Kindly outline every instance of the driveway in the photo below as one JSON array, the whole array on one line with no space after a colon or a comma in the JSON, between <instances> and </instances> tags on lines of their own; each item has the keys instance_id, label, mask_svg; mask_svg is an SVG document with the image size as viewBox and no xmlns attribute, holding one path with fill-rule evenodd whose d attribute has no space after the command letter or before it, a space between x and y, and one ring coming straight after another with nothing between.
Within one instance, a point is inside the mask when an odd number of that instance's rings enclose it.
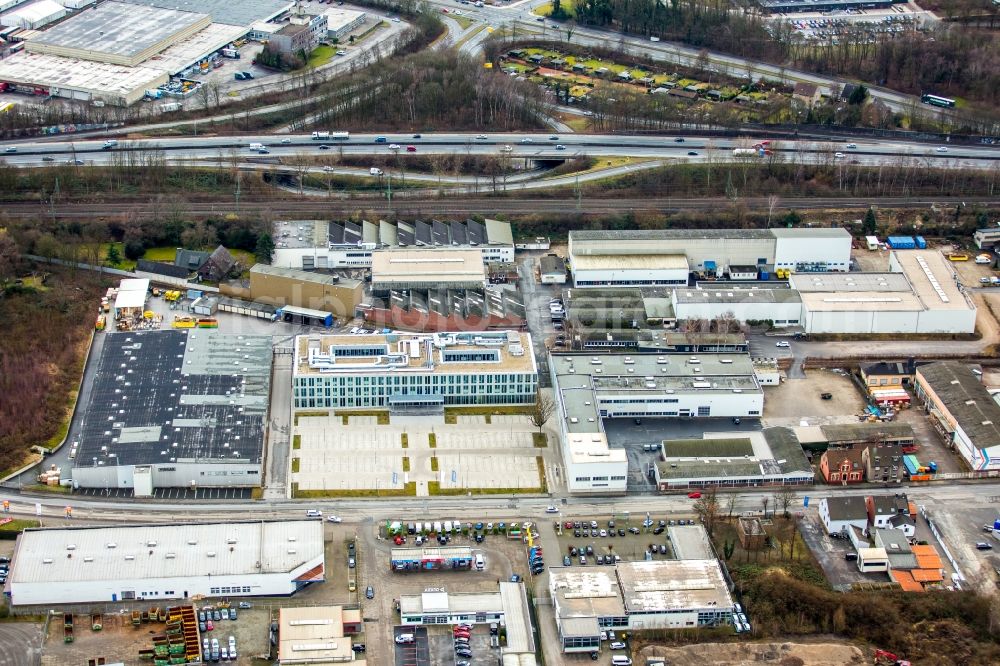
<instances>
[{"instance_id":1,"label":"driveway","mask_svg":"<svg viewBox=\"0 0 1000 666\"><path fill-rule=\"evenodd\" d=\"M6 622L0 624L0 666L40 666L41 660L42 624L32 623Z\"/></svg>"}]
</instances>

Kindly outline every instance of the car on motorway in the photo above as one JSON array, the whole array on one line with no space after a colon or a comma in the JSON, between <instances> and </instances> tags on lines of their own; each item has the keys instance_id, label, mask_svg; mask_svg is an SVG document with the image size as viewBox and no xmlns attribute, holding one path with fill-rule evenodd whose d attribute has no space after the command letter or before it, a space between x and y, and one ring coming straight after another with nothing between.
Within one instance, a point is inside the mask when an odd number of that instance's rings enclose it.
<instances>
[{"instance_id":1,"label":"car on motorway","mask_svg":"<svg viewBox=\"0 0 1000 666\"><path fill-rule=\"evenodd\" d=\"M558 141L559 139L560 138L556 135L552 135L548 137L548 140L553 141Z\"/></svg>"},{"instance_id":2,"label":"car on motorway","mask_svg":"<svg viewBox=\"0 0 1000 666\"><path fill-rule=\"evenodd\" d=\"M695 151L688 151L687 154L689 156L698 156L698 153Z\"/></svg>"},{"instance_id":3,"label":"car on motorway","mask_svg":"<svg viewBox=\"0 0 1000 666\"><path fill-rule=\"evenodd\" d=\"M286 138L282 138L280 141L281 144L290 144L291 142L291 138L285 137Z\"/></svg>"},{"instance_id":4,"label":"car on motorway","mask_svg":"<svg viewBox=\"0 0 1000 666\"><path fill-rule=\"evenodd\" d=\"M331 146L327 144L321 144L318 148L321 150L330 150L331 148Z\"/></svg>"},{"instance_id":5,"label":"car on motorway","mask_svg":"<svg viewBox=\"0 0 1000 666\"><path fill-rule=\"evenodd\" d=\"M416 146L412 145L407 145L406 150L408 152L416 152L417 150Z\"/></svg>"},{"instance_id":6,"label":"car on motorway","mask_svg":"<svg viewBox=\"0 0 1000 666\"><path fill-rule=\"evenodd\" d=\"M556 150L566 150L566 146L561 144L557 145L556 146Z\"/></svg>"},{"instance_id":7,"label":"car on motorway","mask_svg":"<svg viewBox=\"0 0 1000 666\"><path fill-rule=\"evenodd\" d=\"M315 509L307 509L306 512L306 517L322 517L322 511Z\"/></svg>"},{"instance_id":8,"label":"car on motorway","mask_svg":"<svg viewBox=\"0 0 1000 666\"><path fill-rule=\"evenodd\" d=\"M701 492L697 491L695 491L688 494L688 498L691 499L700 499L701 497Z\"/></svg>"},{"instance_id":9,"label":"car on motorway","mask_svg":"<svg viewBox=\"0 0 1000 666\"><path fill-rule=\"evenodd\" d=\"M555 506L551 505L546 508L546 513L558 513L558 508Z\"/></svg>"},{"instance_id":10,"label":"car on motorway","mask_svg":"<svg viewBox=\"0 0 1000 666\"><path fill-rule=\"evenodd\" d=\"M421 139L422 137L423 136L419 133L416 133L412 135L412 139Z\"/></svg>"},{"instance_id":11,"label":"car on motorway","mask_svg":"<svg viewBox=\"0 0 1000 666\"><path fill-rule=\"evenodd\" d=\"M42 159L43 162L53 162L54 160L54 158L50 156L46 156L42 157Z\"/></svg>"},{"instance_id":12,"label":"car on motorway","mask_svg":"<svg viewBox=\"0 0 1000 666\"><path fill-rule=\"evenodd\" d=\"M853 143L848 143L846 146L847 149L852 149L850 150L857 149L857 144Z\"/></svg>"},{"instance_id":13,"label":"car on motorway","mask_svg":"<svg viewBox=\"0 0 1000 666\"><path fill-rule=\"evenodd\" d=\"M520 142L524 144L533 142L533 139L529 137L523 137Z\"/></svg>"},{"instance_id":14,"label":"car on motorway","mask_svg":"<svg viewBox=\"0 0 1000 666\"><path fill-rule=\"evenodd\" d=\"M503 146L501 150L505 153L509 153L513 151L513 146L512 146L508 144Z\"/></svg>"},{"instance_id":15,"label":"car on motorway","mask_svg":"<svg viewBox=\"0 0 1000 666\"><path fill-rule=\"evenodd\" d=\"M779 341L774 345L778 348L789 348L791 344L787 341Z\"/></svg>"},{"instance_id":16,"label":"car on motorway","mask_svg":"<svg viewBox=\"0 0 1000 666\"><path fill-rule=\"evenodd\" d=\"M400 145L395 143L393 143L388 146L388 148L393 151L397 151L400 150Z\"/></svg>"},{"instance_id":17,"label":"car on motorway","mask_svg":"<svg viewBox=\"0 0 1000 666\"><path fill-rule=\"evenodd\" d=\"M936 152L942 153L947 152L948 152L948 148L943 146L941 146L936 148Z\"/></svg>"},{"instance_id":18,"label":"car on motorway","mask_svg":"<svg viewBox=\"0 0 1000 666\"><path fill-rule=\"evenodd\" d=\"M488 139L487 135L483 134L480 134L475 137L476 140L486 140Z\"/></svg>"},{"instance_id":19,"label":"car on motorway","mask_svg":"<svg viewBox=\"0 0 1000 666\"><path fill-rule=\"evenodd\" d=\"M7 153L16 153L18 149L14 146L9 146L7 147L6 147L4 152Z\"/></svg>"},{"instance_id":20,"label":"car on motorway","mask_svg":"<svg viewBox=\"0 0 1000 666\"><path fill-rule=\"evenodd\" d=\"M674 139L675 144L676 143L681 143L685 142L685 139L682 137L678 137Z\"/></svg>"},{"instance_id":21,"label":"car on motorway","mask_svg":"<svg viewBox=\"0 0 1000 666\"><path fill-rule=\"evenodd\" d=\"M327 517L327 521L333 523L338 523L342 522L342 518L338 516L332 515L331 515Z\"/></svg>"},{"instance_id":22,"label":"car on motorway","mask_svg":"<svg viewBox=\"0 0 1000 666\"><path fill-rule=\"evenodd\" d=\"M841 152L836 152L834 156L836 160L837 159L841 159L845 157L845 154Z\"/></svg>"}]
</instances>

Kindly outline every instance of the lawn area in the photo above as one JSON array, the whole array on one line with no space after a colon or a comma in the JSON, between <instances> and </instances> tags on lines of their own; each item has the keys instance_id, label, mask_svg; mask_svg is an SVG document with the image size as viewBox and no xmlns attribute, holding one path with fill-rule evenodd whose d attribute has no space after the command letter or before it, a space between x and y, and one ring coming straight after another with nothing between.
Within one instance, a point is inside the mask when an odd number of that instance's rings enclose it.
<instances>
[{"instance_id":1,"label":"lawn area","mask_svg":"<svg viewBox=\"0 0 1000 666\"><path fill-rule=\"evenodd\" d=\"M547 17L551 15L553 8L553 2L547 2L534 8L532 12L537 15ZM575 0L562 0L560 3L562 9L566 12L568 16L575 16Z\"/></svg>"},{"instance_id":2,"label":"lawn area","mask_svg":"<svg viewBox=\"0 0 1000 666\"><path fill-rule=\"evenodd\" d=\"M36 520L24 519L14 519L14 520L0 526L0 539L12 539L21 531L28 528L36 528L40 526L40 522Z\"/></svg>"},{"instance_id":3,"label":"lawn area","mask_svg":"<svg viewBox=\"0 0 1000 666\"><path fill-rule=\"evenodd\" d=\"M155 248L150 248L145 251L143 258L147 260L152 261L171 263L175 260L176 252L176 248L172 247L157 247Z\"/></svg>"},{"instance_id":4,"label":"lawn area","mask_svg":"<svg viewBox=\"0 0 1000 666\"><path fill-rule=\"evenodd\" d=\"M326 64L335 56L335 48L330 46L322 45L319 46L310 53L307 63L307 67L314 68Z\"/></svg>"},{"instance_id":5,"label":"lawn area","mask_svg":"<svg viewBox=\"0 0 1000 666\"><path fill-rule=\"evenodd\" d=\"M317 490L299 490L297 482L292 484L292 498L310 498L315 499L349 497L385 497L416 496L416 482L409 482L401 489L364 489L342 490L337 489Z\"/></svg>"},{"instance_id":6,"label":"lawn area","mask_svg":"<svg viewBox=\"0 0 1000 666\"><path fill-rule=\"evenodd\" d=\"M469 29L475 22L474 20L466 16L452 13L453 14L449 14L450 18L459 24L463 31Z\"/></svg>"}]
</instances>

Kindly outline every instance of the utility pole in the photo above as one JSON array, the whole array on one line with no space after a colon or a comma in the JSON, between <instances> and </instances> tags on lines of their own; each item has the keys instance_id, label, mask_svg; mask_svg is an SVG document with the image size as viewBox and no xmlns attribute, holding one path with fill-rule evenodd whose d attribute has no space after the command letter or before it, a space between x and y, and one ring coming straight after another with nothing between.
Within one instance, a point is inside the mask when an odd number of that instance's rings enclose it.
<instances>
[{"instance_id":1,"label":"utility pole","mask_svg":"<svg viewBox=\"0 0 1000 666\"><path fill-rule=\"evenodd\" d=\"M236 177L237 184L236 182L235 198L236 212L238 217L240 213L240 207L239 203L241 192L241 172L237 170Z\"/></svg>"},{"instance_id":2,"label":"utility pole","mask_svg":"<svg viewBox=\"0 0 1000 666\"><path fill-rule=\"evenodd\" d=\"M387 170L387 193L389 214L392 215L392 202L391 179L391 172Z\"/></svg>"}]
</instances>

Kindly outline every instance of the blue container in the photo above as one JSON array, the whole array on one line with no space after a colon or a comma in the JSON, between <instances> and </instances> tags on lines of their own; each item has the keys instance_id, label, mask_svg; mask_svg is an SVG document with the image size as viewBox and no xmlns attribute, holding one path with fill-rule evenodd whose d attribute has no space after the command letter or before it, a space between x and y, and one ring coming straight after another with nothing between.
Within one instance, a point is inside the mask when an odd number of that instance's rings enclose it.
<instances>
[{"instance_id":1,"label":"blue container","mask_svg":"<svg viewBox=\"0 0 1000 666\"><path fill-rule=\"evenodd\" d=\"M915 238L916 244L919 249L926 249L927 245L925 239L921 236L916 236Z\"/></svg>"},{"instance_id":2,"label":"blue container","mask_svg":"<svg viewBox=\"0 0 1000 666\"><path fill-rule=\"evenodd\" d=\"M916 242L912 237L894 236L889 236L886 243L893 249L916 249Z\"/></svg>"},{"instance_id":3,"label":"blue container","mask_svg":"<svg viewBox=\"0 0 1000 666\"><path fill-rule=\"evenodd\" d=\"M760 273L760 280L763 281L767 281L770 279L769 276L769 272L767 271L763 271L763 269Z\"/></svg>"}]
</instances>

